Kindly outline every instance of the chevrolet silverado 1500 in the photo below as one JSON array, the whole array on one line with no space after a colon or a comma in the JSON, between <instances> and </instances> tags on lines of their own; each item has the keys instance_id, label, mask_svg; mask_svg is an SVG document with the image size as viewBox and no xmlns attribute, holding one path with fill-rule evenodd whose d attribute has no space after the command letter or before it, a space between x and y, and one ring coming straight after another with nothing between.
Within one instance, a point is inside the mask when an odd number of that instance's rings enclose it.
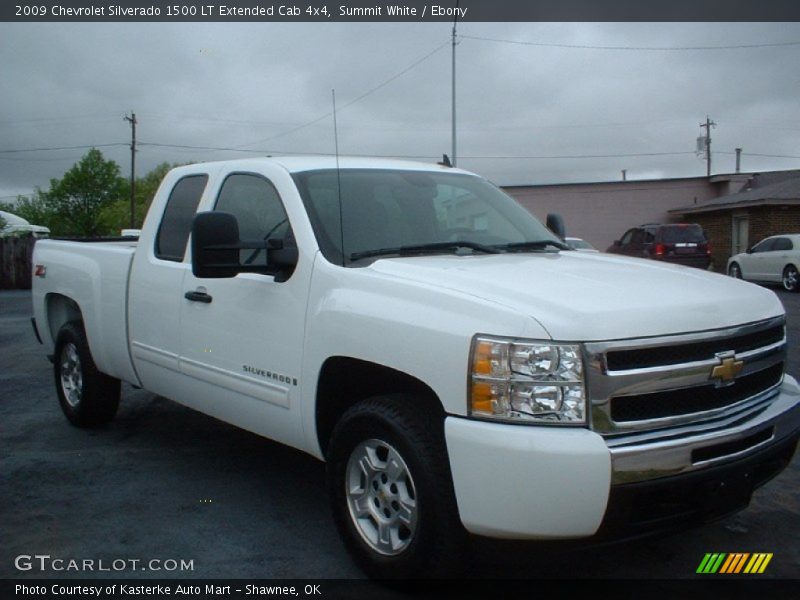
<instances>
[{"instance_id":1,"label":"chevrolet silverado 1500","mask_svg":"<svg viewBox=\"0 0 800 600\"><path fill-rule=\"evenodd\" d=\"M574 251L508 196L479 176L447 166L376 160L292 157L196 164L173 169L161 184L137 241L38 241L34 252L34 325L53 359L56 392L65 416L77 427L101 426L114 416L124 381L325 460L332 513L349 552L369 574L380 577L439 575L453 571L468 533L498 538L542 540L638 534L718 517L747 506L754 489L781 471L792 458L800 429L800 387L786 371L785 313L774 292L722 275L645 260Z\"/></svg>"}]
</instances>

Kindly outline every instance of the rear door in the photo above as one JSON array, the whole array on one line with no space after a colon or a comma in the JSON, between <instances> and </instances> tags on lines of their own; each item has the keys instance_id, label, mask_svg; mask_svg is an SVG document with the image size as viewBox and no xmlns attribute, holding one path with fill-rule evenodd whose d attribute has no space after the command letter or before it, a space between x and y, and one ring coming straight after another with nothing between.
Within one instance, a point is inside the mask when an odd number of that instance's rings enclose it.
<instances>
[{"instance_id":1,"label":"rear door","mask_svg":"<svg viewBox=\"0 0 800 600\"><path fill-rule=\"evenodd\" d=\"M642 257L646 256L645 245L645 230L638 228L633 231L631 241L626 252L629 256Z\"/></svg>"},{"instance_id":2,"label":"rear door","mask_svg":"<svg viewBox=\"0 0 800 600\"><path fill-rule=\"evenodd\" d=\"M627 255L631 255L631 245L634 234L637 230L635 228L629 230L624 234L620 240L619 245L613 245L610 249L611 252L619 254Z\"/></svg>"},{"instance_id":3,"label":"rear door","mask_svg":"<svg viewBox=\"0 0 800 600\"><path fill-rule=\"evenodd\" d=\"M790 238L786 237L777 237L770 251L764 253L764 271L768 281L779 282L782 280L783 269L789 261L790 254L793 249L793 244Z\"/></svg>"},{"instance_id":4,"label":"rear door","mask_svg":"<svg viewBox=\"0 0 800 600\"><path fill-rule=\"evenodd\" d=\"M209 177L206 173L185 170L168 175L161 187L169 190L167 200L160 206L162 196L160 191L144 226L134 259L129 287L129 336L132 356L136 370L143 387L149 391L178 400L181 395L179 354L180 356L180 315L183 302L182 293L183 278L188 266L185 260L187 245L195 212L206 190ZM153 240L149 245L144 240Z\"/></svg>"},{"instance_id":5,"label":"rear door","mask_svg":"<svg viewBox=\"0 0 800 600\"><path fill-rule=\"evenodd\" d=\"M305 315L311 270L302 267L302 262L287 281L277 282L274 276L255 273L243 273L228 279L198 279L188 268L183 281L181 293L181 369L188 379L192 395L189 403L205 413L287 444L300 445L301 438L298 404ZM216 194L213 209L233 214L237 219L242 241L274 239L291 246L296 243L280 192L271 178L262 173L242 172L226 175ZM262 250L241 250L239 263L254 265L266 264L266 252Z\"/></svg>"},{"instance_id":6,"label":"rear door","mask_svg":"<svg viewBox=\"0 0 800 600\"><path fill-rule=\"evenodd\" d=\"M755 245L747 256L742 267L745 279L752 279L760 281L770 281L771 279L768 271L769 259L777 238L768 238Z\"/></svg>"}]
</instances>

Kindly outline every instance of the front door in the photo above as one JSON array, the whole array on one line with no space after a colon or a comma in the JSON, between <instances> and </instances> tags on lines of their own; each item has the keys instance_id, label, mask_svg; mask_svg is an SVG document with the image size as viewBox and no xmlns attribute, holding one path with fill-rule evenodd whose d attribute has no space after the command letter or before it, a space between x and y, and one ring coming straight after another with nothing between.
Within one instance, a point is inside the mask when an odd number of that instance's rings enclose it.
<instances>
[{"instance_id":1,"label":"front door","mask_svg":"<svg viewBox=\"0 0 800 600\"><path fill-rule=\"evenodd\" d=\"M274 276L254 273L241 273L235 277L222 279L198 279L188 269L183 281L183 302L181 324L181 368L193 390L192 398L186 402L201 411L236 425L287 444L298 446L302 443L299 407L303 330L311 270L298 267L286 281L276 282ZM214 209L233 214L238 220L241 241L276 239L288 245L296 243L280 195L271 181L263 175L251 173L235 173L228 176L219 189ZM266 264L266 250L241 250L239 263L253 265Z\"/></svg>"}]
</instances>

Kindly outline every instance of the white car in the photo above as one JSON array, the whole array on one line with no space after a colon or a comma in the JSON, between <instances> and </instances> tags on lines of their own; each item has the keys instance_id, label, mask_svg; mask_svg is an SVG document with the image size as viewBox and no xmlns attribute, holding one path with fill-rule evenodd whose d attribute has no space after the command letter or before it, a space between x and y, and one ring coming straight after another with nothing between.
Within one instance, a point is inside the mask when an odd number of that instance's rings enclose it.
<instances>
[{"instance_id":1,"label":"white car","mask_svg":"<svg viewBox=\"0 0 800 600\"><path fill-rule=\"evenodd\" d=\"M800 292L800 234L783 234L766 238L744 252L733 256L728 261L727 272L732 277L744 279L750 281L781 283L787 291Z\"/></svg>"},{"instance_id":2,"label":"white car","mask_svg":"<svg viewBox=\"0 0 800 600\"><path fill-rule=\"evenodd\" d=\"M27 220L14 214L4 211L0 211L0 217L5 222L5 226L0 231L0 237L16 235L24 235L29 234L37 238L45 238L49 237L50 232L49 228L42 226L30 224Z\"/></svg>"},{"instance_id":3,"label":"white car","mask_svg":"<svg viewBox=\"0 0 800 600\"><path fill-rule=\"evenodd\" d=\"M598 252L598 250L590 244L584 240L580 238L572 237L566 237L565 242L573 249L578 251L587 252Z\"/></svg>"}]
</instances>

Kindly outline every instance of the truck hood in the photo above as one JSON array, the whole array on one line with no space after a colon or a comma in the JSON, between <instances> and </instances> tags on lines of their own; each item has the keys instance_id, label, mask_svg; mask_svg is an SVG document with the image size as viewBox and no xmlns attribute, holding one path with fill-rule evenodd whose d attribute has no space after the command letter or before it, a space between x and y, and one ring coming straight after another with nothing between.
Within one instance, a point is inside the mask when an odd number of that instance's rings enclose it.
<instances>
[{"instance_id":1,"label":"truck hood","mask_svg":"<svg viewBox=\"0 0 800 600\"><path fill-rule=\"evenodd\" d=\"M774 293L762 287L725 276L688 267L598 253L558 252L491 255L441 256L379 259L368 268L378 274L477 298L504 306L536 320L554 340L573 341L594 341L674 334L722 328L754 322L784 314L782 305ZM491 333L491 314L486 314L486 333Z\"/></svg>"}]
</instances>

